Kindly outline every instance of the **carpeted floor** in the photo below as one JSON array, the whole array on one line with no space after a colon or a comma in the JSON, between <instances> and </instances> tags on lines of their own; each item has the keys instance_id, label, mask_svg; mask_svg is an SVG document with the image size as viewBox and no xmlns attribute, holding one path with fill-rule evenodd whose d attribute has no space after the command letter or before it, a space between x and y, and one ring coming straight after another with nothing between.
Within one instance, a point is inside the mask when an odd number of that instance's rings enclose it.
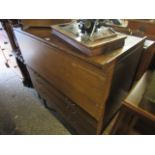
<instances>
[{"instance_id":1,"label":"carpeted floor","mask_svg":"<svg viewBox=\"0 0 155 155\"><path fill-rule=\"evenodd\" d=\"M5 65L5 61L4 57L2 53L2 48L6 50L10 49L9 44L4 44L4 40L7 39L5 34L0 29L0 134L2 135L11 134L38 135L66 135L70 134L70 133L56 117L47 109L43 106L38 98L36 93L35 90L29 88L23 87L23 85L18 74L11 69L6 67Z\"/></svg>"}]
</instances>

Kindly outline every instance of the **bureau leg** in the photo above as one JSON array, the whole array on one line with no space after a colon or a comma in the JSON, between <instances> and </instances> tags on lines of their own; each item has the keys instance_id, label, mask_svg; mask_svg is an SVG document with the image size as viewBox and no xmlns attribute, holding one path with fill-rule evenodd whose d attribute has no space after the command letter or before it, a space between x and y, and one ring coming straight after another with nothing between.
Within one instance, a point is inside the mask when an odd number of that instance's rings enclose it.
<instances>
[{"instance_id":1,"label":"bureau leg","mask_svg":"<svg viewBox=\"0 0 155 155\"><path fill-rule=\"evenodd\" d=\"M49 107L46 100L38 93L38 97L43 105L45 105L43 106L49 110L51 110L51 111L55 112L57 111L53 108Z\"/></svg>"},{"instance_id":2,"label":"bureau leg","mask_svg":"<svg viewBox=\"0 0 155 155\"><path fill-rule=\"evenodd\" d=\"M47 108L48 108L46 101L41 95L37 92L38 97L43 105Z\"/></svg>"},{"instance_id":3,"label":"bureau leg","mask_svg":"<svg viewBox=\"0 0 155 155\"><path fill-rule=\"evenodd\" d=\"M38 98L41 99L41 97L39 93L37 91Z\"/></svg>"},{"instance_id":4,"label":"bureau leg","mask_svg":"<svg viewBox=\"0 0 155 155\"><path fill-rule=\"evenodd\" d=\"M110 135L113 135L118 134L118 130L120 127L121 125L122 127L123 121L124 116L125 118L125 113L121 108L121 110L118 115L116 120L110 132Z\"/></svg>"},{"instance_id":5,"label":"bureau leg","mask_svg":"<svg viewBox=\"0 0 155 155\"><path fill-rule=\"evenodd\" d=\"M47 104L45 99L41 98L41 100L42 104L46 107L44 108L48 108Z\"/></svg>"},{"instance_id":6,"label":"bureau leg","mask_svg":"<svg viewBox=\"0 0 155 155\"><path fill-rule=\"evenodd\" d=\"M121 109L119 114L110 133L110 134L114 135L115 134L121 135L119 134L123 135L130 134L130 132L132 128L137 120L137 117L134 116L132 112L130 112L127 108L123 107L121 108L123 109Z\"/></svg>"}]
</instances>

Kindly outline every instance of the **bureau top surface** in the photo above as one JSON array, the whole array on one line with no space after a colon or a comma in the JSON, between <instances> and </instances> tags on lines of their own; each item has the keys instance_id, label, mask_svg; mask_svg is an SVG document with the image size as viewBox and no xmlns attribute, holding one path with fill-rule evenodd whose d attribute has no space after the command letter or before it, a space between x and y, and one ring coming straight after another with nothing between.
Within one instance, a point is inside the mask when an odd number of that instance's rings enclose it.
<instances>
[{"instance_id":1,"label":"bureau top surface","mask_svg":"<svg viewBox=\"0 0 155 155\"><path fill-rule=\"evenodd\" d=\"M41 41L49 45L59 49L72 55L89 62L90 63L91 63L98 66L98 67L102 67L111 62L124 56L140 45L143 46L144 40L144 38L137 37L133 36L127 36L126 40L125 38L125 43L123 47L124 48L122 48L105 53L102 54L102 55L90 57L84 55L78 50L73 47L59 38L52 34L52 32L50 28L29 28L24 30L18 29L14 29L15 32L18 32L30 37Z\"/></svg>"}]
</instances>

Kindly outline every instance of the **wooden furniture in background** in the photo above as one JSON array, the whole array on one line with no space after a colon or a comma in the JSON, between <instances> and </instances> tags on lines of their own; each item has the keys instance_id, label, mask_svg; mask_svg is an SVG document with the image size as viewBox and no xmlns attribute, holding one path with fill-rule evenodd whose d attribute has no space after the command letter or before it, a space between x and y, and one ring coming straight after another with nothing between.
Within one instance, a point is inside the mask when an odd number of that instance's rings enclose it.
<instances>
[{"instance_id":1,"label":"wooden furniture in background","mask_svg":"<svg viewBox=\"0 0 155 155\"><path fill-rule=\"evenodd\" d=\"M14 26L18 26L18 20L1 20L4 30L7 35L8 41L8 45L9 43L11 45L11 49L9 49L9 55L6 53L8 52L4 51L4 54L8 55L7 56L8 62L11 64L8 64L8 67L13 65L15 65L15 67L19 69L20 73L20 76L23 82L24 86L31 87L33 87L32 84L29 74L25 65L24 62L23 58L19 49L18 44L16 40L13 32L13 28ZM11 57L9 56L10 55L12 55ZM13 62L15 63L12 63Z\"/></svg>"},{"instance_id":2,"label":"wooden furniture in background","mask_svg":"<svg viewBox=\"0 0 155 155\"><path fill-rule=\"evenodd\" d=\"M155 134L155 100L154 103L145 103L147 102L146 100L144 101L145 92L147 91L149 82L150 82L152 77L153 79L152 80L155 80L155 74L153 71L147 71L131 91L128 96L123 103L123 104L120 111L116 121L112 129L111 134ZM154 108L152 107L153 105L154 107ZM155 86L150 86L153 87ZM150 92L153 93L155 92Z\"/></svg>"},{"instance_id":3,"label":"wooden furniture in background","mask_svg":"<svg viewBox=\"0 0 155 155\"><path fill-rule=\"evenodd\" d=\"M150 65L152 61L155 54L155 41L150 40L146 40L144 43L143 51L142 55L140 59L140 62L137 69L136 78L135 80L138 81L149 68Z\"/></svg>"},{"instance_id":4,"label":"wooden furniture in background","mask_svg":"<svg viewBox=\"0 0 155 155\"><path fill-rule=\"evenodd\" d=\"M134 19L135 20L131 19L129 20L128 21L128 28L129 28L133 35L137 35L146 36L149 38L147 39L154 40L155 40L155 20L140 20L136 19L138 20Z\"/></svg>"},{"instance_id":5,"label":"wooden furniture in background","mask_svg":"<svg viewBox=\"0 0 155 155\"><path fill-rule=\"evenodd\" d=\"M128 22L128 26L119 26L115 25L111 27L113 27L115 31L123 33L128 34L139 37L146 37L146 41L144 43L142 55L140 59L140 62L137 68L137 74L135 79L136 81L139 80L148 68L154 56L155 52L155 41L153 40L148 39L153 37L150 37L150 35L152 32L149 28L151 27L148 25L147 25L148 23L152 26L152 24L154 24L154 27L152 27L151 28L155 30L155 23L151 23L149 21L143 20L129 20ZM140 31L140 28L144 26L146 28L148 32L144 32L146 33Z\"/></svg>"},{"instance_id":6,"label":"wooden furniture in background","mask_svg":"<svg viewBox=\"0 0 155 155\"><path fill-rule=\"evenodd\" d=\"M75 129L78 134L100 134L120 107L120 101L124 99L131 87L136 74L136 70L142 51L144 42L144 38L128 36L126 40L123 48L108 52L100 56L88 57L82 54L76 49L55 36L51 34L51 29L47 28L29 28L24 31L18 29L14 29L15 35L16 37L34 86L38 92L47 102L48 107L56 110L65 120L69 125Z\"/></svg>"}]
</instances>

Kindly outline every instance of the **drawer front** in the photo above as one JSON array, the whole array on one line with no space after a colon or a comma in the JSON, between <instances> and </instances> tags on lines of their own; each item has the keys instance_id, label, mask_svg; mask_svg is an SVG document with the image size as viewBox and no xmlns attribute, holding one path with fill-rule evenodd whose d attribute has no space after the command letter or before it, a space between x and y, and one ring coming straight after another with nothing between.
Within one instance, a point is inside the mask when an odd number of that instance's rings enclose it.
<instances>
[{"instance_id":1,"label":"drawer front","mask_svg":"<svg viewBox=\"0 0 155 155\"><path fill-rule=\"evenodd\" d=\"M100 108L102 104L104 107L104 103L106 96L105 94L109 88L107 86L105 74L103 75L102 71L95 67L75 57L52 46L48 45L40 40L31 37L23 34L19 32L16 32L16 36L20 46L21 51L28 66L30 67L38 73L45 79L64 94L86 111L92 116L99 121L101 115Z\"/></svg>"},{"instance_id":2,"label":"drawer front","mask_svg":"<svg viewBox=\"0 0 155 155\"><path fill-rule=\"evenodd\" d=\"M96 134L97 122L94 118L92 118L89 114L79 107L74 103L67 97L53 87L47 82L40 77L40 76L30 69L28 69L32 79L33 84L36 89L40 94L42 97L46 99L48 106L56 109L60 114L79 134Z\"/></svg>"}]
</instances>

